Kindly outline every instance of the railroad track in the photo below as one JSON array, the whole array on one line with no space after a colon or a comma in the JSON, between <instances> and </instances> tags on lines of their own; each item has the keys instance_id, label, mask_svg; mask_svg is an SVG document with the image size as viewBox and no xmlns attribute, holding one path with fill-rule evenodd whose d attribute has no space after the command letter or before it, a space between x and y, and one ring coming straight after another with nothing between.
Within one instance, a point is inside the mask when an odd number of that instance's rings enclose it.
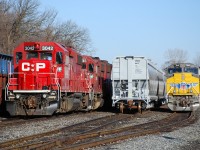
<instances>
[{"instance_id":1,"label":"railroad track","mask_svg":"<svg viewBox=\"0 0 200 150\"><path fill-rule=\"evenodd\" d=\"M0 122L0 128L11 126L24 124L27 123L38 121L43 121L47 119L46 117L41 117L43 118L35 118L29 119L31 118L27 119L13 118L7 119Z\"/></svg>"},{"instance_id":2,"label":"railroad track","mask_svg":"<svg viewBox=\"0 0 200 150\"><path fill-rule=\"evenodd\" d=\"M73 128L72 130L68 130L68 132L63 132L64 134L53 138L49 138L45 140L38 142L34 142L21 146L19 146L12 149L34 149L38 150L47 149L52 149L56 148L63 149L81 149L88 148L101 145L103 144L107 144L111 143L130 138L134 138L139 136L143 136L149 134L154 134L173 130L184 125L187 125L195 120L195 117L193 113L192 114L184 113L173 113L166 118L159 120L133 126L114 128L110 129L108 125L119 122L119 120L129 119L134 116L132 116L124 115L121 119L121 116L115 116L115 120L117 118L119 119L115 121L110 121L110 123L108 123L108 120L104 122L107 122L106 124L101 124L101 126L88 130L82 128L84 127L79 127L83 129L80 131L76 129L73 132ZM99 122L101 122L100 119ZM102 128L105 127L107 128Z\"/></svg>"},{"instance_id":3,"label":"railroad track","mask_svg":"<svg viewBox=\"0 0 200 150\"><path fill-rule=\"evenodd\" d=\"M96 119L91 120L86 122L66 127L52 131L35 135L30 136L26 137L20 138L13 140L1 143L0 144L0 149L30 149L35 148L42 144L52 142L51 140L54 139L59 139L59 137L64 137L64 136L73 134L75 135L79 134L83 134L93 132L106 128L111 125L123 120L128 120L132 118L133 116L134 115L126 114L115 114L117 115L112 115Z\"/></svg>"},{"instance_id":4,"label":"railroad track","mask_svg":"<svg viewBox=\"0 0 200 150\"><path fill-rule=\"evenodd\" d=\"M139 115L139 114L132 115L128 114L123 114L113 115L81 123L56 130L44 133L26 137L2 143L0 143L0 149L34 149L38 150L47 149L82 149L97 146L104 144L107 144L129 138L132 138L149 134L154 134L156 133L170 131L174 129L183 125L190 123L195 120L194 114L182 113L175 113L168 115L168 117L161 120L156 121L152 121L147 123L131 126L123 127L119 125L119 122L127 124L128 120L133 119ZM151 115L152 112L147 111L142 115Z\"/></svg>"},{"instance_id":5,"label":"railroad track","mask_svg":"<svg viewBox=\"0 0 200 150\"><path fill-rule=\"evenodd\" d=\"M150 134L154 134L164 132L171 131L179 127L185 126L189 124L194 122L196 119L193 113L192 114L184 113L173 113L173 114L166 118L158 121L154 121L130 127L131 126L127 127L104 131L96 132L85 134L75 136L68 139L63 139L60 143L60 145L65 145L60 149L71 150L75 150L93 147L97 146L111 143L130 138L133 138Z\"/></svg>"},{"instance_id":6,"label":"railroad track","mask_svg":"<svg viewBox=\"0 0 200 150\"><path fill-rule=\"evenodd\" d=\"M52 116L32 117L33 118L29 117L25 117L21 118L22 117L9 118L2 120L1 120L0 124L0 128L11 126L20 125L27 123L37 122L41 121L50 120L58 119L63 117L67 118L66 117L79 115L81 114L86 115L86 113L81 112L77 112L74 114L63 114ZM94 113L94 114L97 112L93 111L95 112L91 112L89 113ZM88 112L87 114L89 114Z\"/></svg>"}]
</instances>

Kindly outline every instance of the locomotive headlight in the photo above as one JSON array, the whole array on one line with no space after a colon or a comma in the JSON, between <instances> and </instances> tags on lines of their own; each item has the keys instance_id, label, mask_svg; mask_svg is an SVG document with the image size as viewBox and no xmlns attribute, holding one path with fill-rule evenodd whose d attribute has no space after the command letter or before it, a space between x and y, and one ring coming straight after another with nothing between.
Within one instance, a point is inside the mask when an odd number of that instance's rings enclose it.
<instances>
[{"instance_id":1,"label":"locomotive headlight","mask_svg":"<svg viewBox=\"0 0 200 150\"><path fill-rule=\"evenodd\" d=\"M91 80L93 78L93 74L91 74L90 76Z\"/></svg>"},{"instance_id":2,"label":"locomotive headlight","mask_svg":"<svg viewBox=\"0 0 200 150\"><path fill-rule=\"evenodd\" d=\"M58 67L57 70L59 72L63 71L62 70L62 67Z\"/></svg>"},{"instance_id":3,"label":"locomotive headlight","mask_svg":"<svg viewBox=\"0 0 200 150\"><path fill-rule=\"evenodd\" d=\"M15 98L18 99L20 98L20 94L16 94Z\"/></svg>"},{"instance_id":4,"label":"locomotive headlight","mask_svg":"<svg viewBox=\"0 0 200 150\"><path fill-rule=\"evenodd\" d=\"M42 97L45 98L47 97L47 94L43 94Z\"/></svg>"}]
</instances>

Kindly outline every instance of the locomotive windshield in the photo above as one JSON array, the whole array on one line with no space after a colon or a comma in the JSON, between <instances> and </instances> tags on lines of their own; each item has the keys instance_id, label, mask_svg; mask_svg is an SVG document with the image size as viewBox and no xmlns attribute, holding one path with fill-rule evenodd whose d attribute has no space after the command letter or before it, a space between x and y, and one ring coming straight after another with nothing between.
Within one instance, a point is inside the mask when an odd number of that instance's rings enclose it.
<instances>
[{"instance_id":1,"label":"locomotive windshield","mask_svg":"<svg viewBox=\"0 0 200 150\"><path fill-rule=\"evenodd\" d=\"M38 58L38 53L36 52L32 52L30 53L31 52L27 53L27 59L36 58Z\"/></svg>"},{"instance_id":2,"label":"locomotive windshield","mask_svg":"<svg viewBox=\"0 0 200 150\"><path fill-rule=\"evenodd\" d=\"M171 74L176 73L187 72L191 73L198 74L198 68L196 67L186 67L180 68L182 67L178 67L176 68L168 68L168 73Z\"/></svg>"},{"instance_id":3,"label":"locomotive windshield","mask_svg":"<svg viewBox=\"0 0 200 150\"><path fill-rule=\"evenodd\" d=\"M40 59L43 60L52 60L52 53L46 53L48 52L43 53L45 52L37 54L39 53L37 52L30 52L28 53L27 54L27 59L35 58L39 58L40 55Z\"/></svg>"},{"instance_id":4,"label":"locomotive windshield","mask_svg":"<svg viewBox=\"0 0 200 150\"><path fill-rule=\"evenodd\" d=\"M23 59L22 58L22 52L16 52L16 64L18 64L19 60Z\"/></svg>"},{"instance_id":5,"label":"locomotive windshield","mask_svg":"<svg viewBox=\"0 0 200 150\"><path fill-rule=\"evenodd\" d=\"M178 73L182 72L182 68L168 68L168 72L169 74Z\"/></svg>"},{"instance_id":6,"label":"locomotive windshield","mask_svg":"<svg viewBox=\"0 0 200 150\"><path fill-rule=\"evenodd\" d=\"M52 60L52 53L40 53L40 58L43 60Z\"/></svg>"},{"instance_id":7,"label":"locomotive windshield","mask_svg":"<svg viewBox=\"0 0 200 150\"><path fill-rule=\"evenodd\" d=\"M184 72L188 72L196 74L198 74L198 68L194 67L185 67L184 70Z\"/></svg>"}]
</instances>

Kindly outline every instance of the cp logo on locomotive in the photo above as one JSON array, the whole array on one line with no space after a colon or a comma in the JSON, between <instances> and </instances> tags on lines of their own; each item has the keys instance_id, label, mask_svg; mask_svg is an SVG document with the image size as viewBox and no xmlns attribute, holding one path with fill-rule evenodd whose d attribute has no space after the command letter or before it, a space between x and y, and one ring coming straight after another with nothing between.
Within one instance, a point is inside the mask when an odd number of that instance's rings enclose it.
<instances>
[{"instance_id":1,"label":"cp logo on locomotive","mask_svg":"<svg viewBox=\"0 0 200 150\"><path fill-rule=\"evenodd\" d=\"M46 67L45 63L40 63L32 64L28 62L24 62L23 64L22 62L22 71L31 71L29 70L34 71L35 71L34 68L35 66L36 70L36 71L40 71L38 70L43 69Z\"/></svg>"}]
</instances>

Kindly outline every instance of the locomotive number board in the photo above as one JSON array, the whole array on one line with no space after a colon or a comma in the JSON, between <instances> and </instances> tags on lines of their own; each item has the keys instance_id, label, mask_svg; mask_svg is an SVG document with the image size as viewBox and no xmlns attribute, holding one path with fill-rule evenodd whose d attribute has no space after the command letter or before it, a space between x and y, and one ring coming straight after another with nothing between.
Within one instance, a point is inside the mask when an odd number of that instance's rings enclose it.
<instances>
[{"instance_id":1,"label":"locomotive number board","mask_svg":"<svg viewBox=\"0 0 200 150\"><path fill-rule=\"evenodd\" d=\"M43 46L42 45L41 50L46 51L50 51L54 50L54 47L52 46ZM26 46L24 47L25 51L27 51L40 50L38 49L34 46Z\"/></svg>"}]
</instances>

